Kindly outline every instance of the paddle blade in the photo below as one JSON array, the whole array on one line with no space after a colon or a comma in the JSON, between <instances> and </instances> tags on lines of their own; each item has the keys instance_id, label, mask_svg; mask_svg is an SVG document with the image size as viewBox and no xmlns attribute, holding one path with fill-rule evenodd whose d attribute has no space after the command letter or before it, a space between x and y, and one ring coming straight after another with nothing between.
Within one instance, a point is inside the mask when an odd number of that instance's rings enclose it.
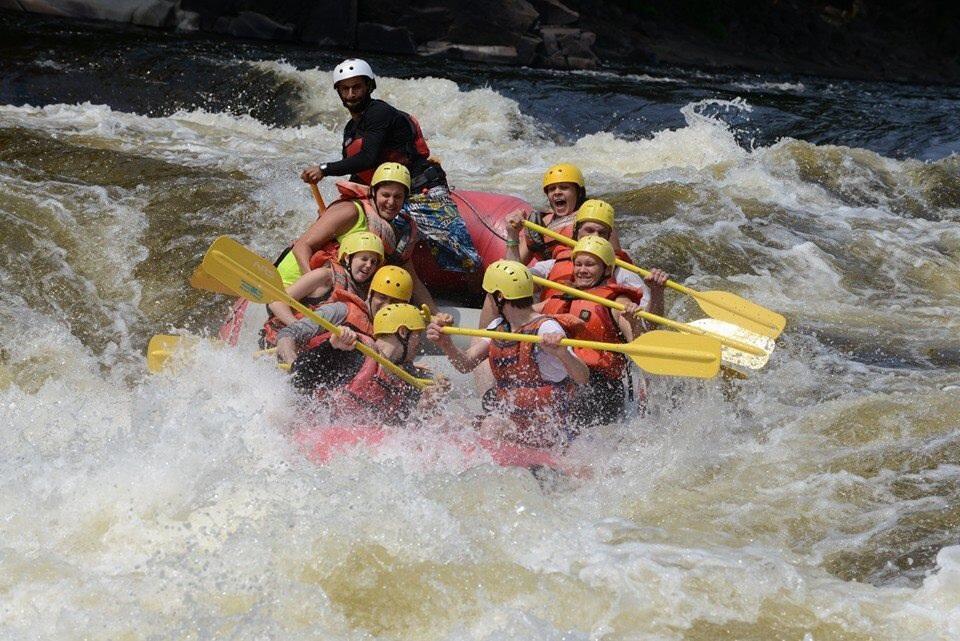
<instances>
[{"instance_id":1,"label":"paddle blade","mask_svg":"<svg viewBox=\"0 0 960 641\"><path fill-rule=\"evenodd\" d=\"M229 237L222 236L213 243L204 256L201 267L210 276L218 281L233 293L255 303L266 304L280 299L284 291L281 277L275 266L269 261Z\"/></svg>"},{"instance_id":2,"label":"paddle blade","mask_svg":"<svg viewBox=\"0 0 960 641\"><path fill-rule=\"evenodd\" d=\"M752 332L773 338L778 337L785 327L786 321L784 316L732 293L716 291L696 292L692 294L703 311L714 318L738 325Z\"/></svg>"},{"instance_id":3,"label":"paddle blade","mask_svg":"<svg viewBox=\"0 0 960 641\"><path fill-rule=\"evenodd\" d=\"M724 364L758 370L765 366L772 352L775 348L775 344L772 338L752 332L740 326L722 320L706 318L687 323L709 332L715 336L730 339L744 343L763 351L763 355L754 355L724 344L721 347L721 358Z\"/></svg>"},{"instance_id":4,"label":"paddle blade","mask_svg":"<svg viewBox=\"0 0 960 641\"><path fill-rule=\"evenodd\" d=\"M660 330L644 334L627 345L635 349L624 352L643 370L656 375L704 378L711 378L717 375L720 365L720 342L713 338Z\"/></svg>"},{"instance_id":5,"label":"paddle blade","mask_svg":"<svg viewBox=\"0 0 960 641\"><path fill-rule=\"evenodd\" d=\"M234 291L226 286L222 283L208 274L201 265L196 268L189 280L189 284L194 288L219 294L234 295Z\"/></svg>"},{"instance_id":6,"label":"paddle blade","mask_svg":"<svg viewBox=\"0 0 960 641\"><path fill-rule=\"evenodd\" d=\"M150 340L147 347L147 363L148 371L152 373L158 373L166 366L171 356L190 348L197 344L197 339L193 337L189 337L169 335L155 335Z\"/></svg>"}]
</instances>

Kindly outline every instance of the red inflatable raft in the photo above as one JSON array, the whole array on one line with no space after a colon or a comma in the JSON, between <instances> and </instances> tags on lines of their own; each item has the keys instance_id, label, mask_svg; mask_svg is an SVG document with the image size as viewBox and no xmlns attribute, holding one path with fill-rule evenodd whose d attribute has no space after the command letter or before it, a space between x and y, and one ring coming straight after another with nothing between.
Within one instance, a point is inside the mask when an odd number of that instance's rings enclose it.
<instances>
[{"instance_id":1,"label":"red inflatable raft","mask_svg":"<svg viewBox=\"0 0 960 641\"><path fill-rule=\"evenodd\" d=\"M460 435L443 434L429 437L443 439L441 445L451 445L460 450L467 465L472 466L492 462L503 467L518 467L530 469L547 468L569 475L584 476L584 470L571 465L545 450L483 438L470 438ZM374 427L346 427L333 426L303 428L295 433L293 437L309 459L318 464L324 464L336 457L360 448L376 451L381 448L390 437L399 434ZM415 445L422 452L431 446L431 440L425 439Z\"/></svg>"}]
</instances>

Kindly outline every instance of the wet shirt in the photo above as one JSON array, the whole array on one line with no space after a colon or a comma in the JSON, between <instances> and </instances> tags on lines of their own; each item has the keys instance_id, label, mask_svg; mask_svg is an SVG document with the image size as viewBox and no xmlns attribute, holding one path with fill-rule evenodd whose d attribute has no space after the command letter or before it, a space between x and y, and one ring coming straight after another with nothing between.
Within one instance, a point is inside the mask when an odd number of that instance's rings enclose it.
<instances>
[{"instance_id":1,"label":"wet shirt","mask_svg":"<svg viewBox=\"0 0 960 641\"><path fill-rule=\"evenodd\" d=\"M351 119L345 127L343 140L344 152L344 160L328 163L324 171L325 175L338 176L352 174L351 181L362 182L356 175L365 170L371 170L377 167L386 150L397 150L411 157L410 173L415 176L422 172L427 159L417 158L414 146L414 132L408 119L403 113L382 100L373 99L358 120ZM356 138L362 138L363 142L360 152L350 157L346 157L346 149Z\"/></svg>"}]
</instances>

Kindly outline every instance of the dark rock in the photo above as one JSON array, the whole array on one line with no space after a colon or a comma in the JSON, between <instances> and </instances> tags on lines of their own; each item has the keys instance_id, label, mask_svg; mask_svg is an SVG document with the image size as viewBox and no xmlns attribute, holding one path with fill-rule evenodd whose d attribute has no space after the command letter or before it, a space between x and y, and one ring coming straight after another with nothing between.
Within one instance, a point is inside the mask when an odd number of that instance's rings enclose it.
<instances>
[{"instance_id":1,"label":"dark rock","mask_svg":"<svg viewBox=\"0 0 960 641\"><path fill-rule=\"evenodd\" d=\"M272 40L287 40L293 38L294 28L290 25L282 25L259 13L245 11L234 17L221 17L214 23L214 31L236 37Z\"/></svg>"},{"instance_id":2,"label":"dark rock","mask_svg":"<svg viewBox=\"0 0 960 641\"><path fill-rule=\"evenodd\" d=\"M399 18L398 24L407 28L416 42L425 42L439 39L448 32L454 20L454 16L449 7L443 6L417 6L411 8Z\"/></svg>"},{"instance_id":3,"label":"dark rock","mask_svg":"<svg viewBox=\"0 0 960 641\"><path fill-rule=\"evenodd\" d=\"M131 18L131 22L136 25L160 28L174 27L177 23L177 12L175 3L171 1L158 0L153 2L146 2L137 7L133 12Z\"/></svg>"},{"instance_id":4,"label":"dark rock","mask_svg":"<svg viewBox=\"0 0 960 641\"><path fill-rule=\"evenodd\" d=\"M539 12L541 23L545 25L565 25L575 23L580 17L579 13L571 9L557 0L529 0L533 7Z\"/></svg>"},{"instance_id":5,"label":"dark rock","mask_svg":"<svg viewBox=\"0 0 960 641\"><path fill-rule=\"evenodd\" d=\"M449 5L454 16L454 20L444 39L453 42L469 45L503 45L516 47L522 36L526 35L540 15L527 0L454 0Z\"/></svg>"},{"instance_id":6,"label":"dark rock","mask_svg":"<svg viewBox=\"0 0 960 641\"><path fill-rule=\"evenodd\" d=\"M309 3L309 9L300 24L299 39L303 41L328 46L354 47L357 24L357 0L315 0Z\"/></svg>"},{"instance_id":7,"label":"dark rock","mask_svg":"<svg viewBox=\"0 0 960 641\"><path fill-rule=\"evenodd\" d=\"M549 26L541 28L541 33L543 37L544 51L543 61L544 66L555 68L594 69L599 66L599 58L593 53L592 48L596 41L596 37L594 33L573 28Z\"/></svg>"},{"instance_id":8,"label":"dark rock","mask_svg":"<svg viewBox=\"0 0 960 641\"><path fill-rule=\"evenodd\" d=\"M391 27L380 24L362 22L357 24L357 47L362 51L401 54L415 54L417 50L411 34L406 28L398 27Z\"/></svg>"},{"instance_id":9,"label":"dark rock","mask_svg":"<svg viewBox=\"0 0 960 641\"><path fill-rule=\"evenodd\" d=\"M493 45L467 45L442 41L431 41L420 47L417 53L430 57L437 56L468 61L495 64L505 64L514 65L519 64L519 56L516 48L511 46Z\"/></svg>"},{"instance_id":10,"label":"dark rock","mask_svg":"<svg viewBox=\"0 0 960 641\"><path fill-rule=\"evenodd\" d=\"M530 36L522 36L517 46L518 64L526 66L532 64L543 45L543 39Z\"/></svg>"}]
</instances>

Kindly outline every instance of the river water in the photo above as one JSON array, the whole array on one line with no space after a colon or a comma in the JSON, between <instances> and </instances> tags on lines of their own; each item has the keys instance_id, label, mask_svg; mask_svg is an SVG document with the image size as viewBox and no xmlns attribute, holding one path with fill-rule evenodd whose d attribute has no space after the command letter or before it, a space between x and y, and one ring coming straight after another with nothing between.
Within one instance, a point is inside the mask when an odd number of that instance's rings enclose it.
<instances>
[{"instance_id":1,"label":"river water","mask_svg":"<svg viewBox=\"0 0 960 641\"><path fill-rule=\"evenodd\" d=\"M215 330L229 304L184 283L214 236L228 233L271 256L315 216L298 172L307 164L334 157L345 113L328 83L336 55L288 46L231 42L0 14L0 633L7 639L136 639L817 640L944 640L960 638L960 349L960 89L657 68L577 74L373 57L381 97L417 115L456 187L514 193L540 205L539 175L552 162L573 161L585 169L589 191L615 202L624 239L642 264L662 266L694 288L730 290L787 315L788 327L766 369L735 383L655 380L652 416L604 428L574 446L571 458L592 467L593 476L542 487L527 471L468 465L428 437L315 467L287 439L297 400L280 373L241 350L205 347L175 375L147 376L143 348L155 332ZM668 294L668 316L696 319L696 305ZM445 422L461 420L454 404Z\"/></svg>"}]
</instances>

